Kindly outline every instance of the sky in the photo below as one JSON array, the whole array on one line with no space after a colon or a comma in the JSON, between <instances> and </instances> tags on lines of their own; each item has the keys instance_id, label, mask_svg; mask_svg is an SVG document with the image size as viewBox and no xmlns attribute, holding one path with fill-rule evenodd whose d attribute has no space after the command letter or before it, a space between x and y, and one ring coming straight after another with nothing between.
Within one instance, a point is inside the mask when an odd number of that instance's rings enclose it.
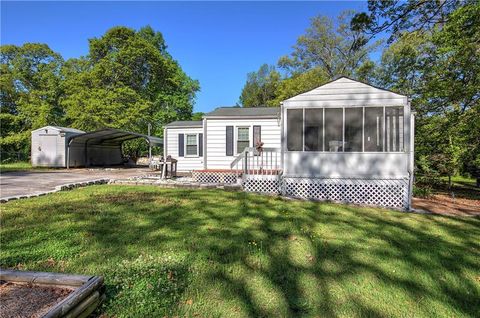
<instances>
[{"instance_id":1,"label":"sky","mask_svg":"<svg viewBox=\"0 0 480 318\"><path fill-rule=\"evenodd\" d=\"M1 1L1 22L0 43L19 45L29 42L45 43L66 59L88 54L88 39L102 36L109 28L120 25L138 29L143 26L148 25L163 34L170 53L180 64L185 72L194 79L199 79L201 90L197 95L194 111L207 112L219 106L229 106L237 103L248 72L255 71L264 63L276 64L279 58L292 52L292 46L309 25L311 18L317 15L324 15L336 18L343 10L352 9L359 11L366 11L366 2L358 1L286 2L72 2L47 2Z\"/></svg>"}]
</instances>

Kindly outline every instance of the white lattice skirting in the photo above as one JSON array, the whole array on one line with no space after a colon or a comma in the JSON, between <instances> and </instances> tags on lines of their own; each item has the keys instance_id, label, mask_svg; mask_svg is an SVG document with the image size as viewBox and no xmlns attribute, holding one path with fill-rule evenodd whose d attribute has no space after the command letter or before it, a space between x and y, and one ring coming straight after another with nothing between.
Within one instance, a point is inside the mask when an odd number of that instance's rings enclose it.
<instances>
[{"instance_id":1,"label":"white lattice skirting","mask_svg":"<svg viewBox=\"0 0 480 318\"><path fill-rule=\"evenodd\" d=\"M249 176L244 176L243 181L243 186L244 190L248 192L267 193L276 194L280 193L281 185L281 181L280 176L276 175L251 175Z\"/></svg>"},{"instance_id":2,"label":"white lattice skirting","mask_svg":"<svg viewBox=\"0 0 480 318\"><path fill-rule=\"evenodd\" d=\"M391 207L404 208L408 208L408 179L347 179L313 178L284 177L282 181L284 193L289 196L295 197L343 202Z\"/></svg>"},{"instance_id":3,"label":"white lattice skirting","mask_svg":"<svg viewBox=\"0 0 480 318\"><path fill-rule=\"evenodd\" d=\"M237 173L228 171L192 171L192 179L196 182L206 184L212 183L219 184L232 184L237 183Z\"/></svg>"}]
</instances>

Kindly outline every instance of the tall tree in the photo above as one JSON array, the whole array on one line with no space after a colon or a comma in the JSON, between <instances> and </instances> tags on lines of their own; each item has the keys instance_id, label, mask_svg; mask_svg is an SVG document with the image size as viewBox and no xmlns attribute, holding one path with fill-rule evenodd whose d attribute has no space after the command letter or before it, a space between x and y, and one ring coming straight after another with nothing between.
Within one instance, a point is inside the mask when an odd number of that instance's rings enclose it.
<instances>
[{"instance_id":1,"label":"tall tree","mask_svg":"<svg viewBox=\"0 0 480 318\"><path fill-rule=\"evenodd\" d=\"M440 172L449 176L460 170L479 176L480 138L478 119L480 112L480 61L477 56L480 49L480 3L464 5L445 17L445 24L435 26L430 30L402 33L398 39L384 52L379 70L379 80L383 86L389 87L412 97L412 106L417 112L416 150L417 159L423 156Z\"/></svg>"},{"instance_id":2,"label":"tall tree","mask_svg":"<svg viewBox=\"0 0 480 318\"><path fill-rule=\"evenodd\" d=\"M364 63L369 61L368 54L380 45L379 40L372 44L368 44L368 40L364 35L363 30L359 29L354 30L350 27L350 23L353 13L352 11L344 11L335 22L331 18L324 16L318 16L313 18L310 25L305 34L299 37L292 53L288 56L282 57L279 61L279 66L290 75L302 73L312 69L318 68L322 70L331 78L342 75L349 76L354 76L357 69Z\"/></svg>"},{"instance_id":3,"label":"tall tree","mask_svg":"<svg viewBox=\"0 0 480 318\"><path fill-rule=\"evenodd\" d=\"M270 106L279 106L272 102L276 96L276 91L281 78L280 73L276 70L274 66L270 66L264 63L257 72L252 72L247 74L247 81L243 88L239 99L242 106L247 107Z\"/></svg>"},{"instance_id":4,"label":"tall tree","mask_svg":"<svg viewBox=\"0 0 480 318\"><path fill-rule=\"evenodd\" d=\"M107 126L146 132L148 123L153 124L153 134L161 134L161 127L164 123L177 119L187 119L191 117L195 95L199 88L199 84L187 76L176 61L167 52L163 36L148 26L137 31L124 27L114 27L106 32L102 37L91 39L89 55L84 58L68 61L64 70L66 95L62 102L67 111L67 117L73 127L89 130Z\"/></svg>"},{"instance_id":5,"label":"tall tree","mask_svg":"<svg viewBox=\"0 0 480 318\"><path fill-rule=\"evenodd\" d=\"M368 0L368 12L363 12L355 14L351 21L352 29L362 31L367 35L372 37L383 32L388 32L389 36L389 42L392 42L404 33L407 32L425 31L430 30L436 25L442 25L447 22L451 13L461 6L476 1L470 0L421 0L393 1L384 0L380 1L376 0Z\"/></svg>"},{"instance_id":6,"label":"tall tree","mask_svg":"<svg viewBox=\"0 0 480 318\"><path fill-rule=\"evenodd\" d=\"M0 145L4 157L11 152L19 152L28 153L30 130L49 124L62 124L63 110L59 102L62 92L60 71L63 64L62 56L52 51L46 44L27 43L22 46L6 45L0 47L0 104L0 119L2 124Z\"/></svg>"}]
</instances>

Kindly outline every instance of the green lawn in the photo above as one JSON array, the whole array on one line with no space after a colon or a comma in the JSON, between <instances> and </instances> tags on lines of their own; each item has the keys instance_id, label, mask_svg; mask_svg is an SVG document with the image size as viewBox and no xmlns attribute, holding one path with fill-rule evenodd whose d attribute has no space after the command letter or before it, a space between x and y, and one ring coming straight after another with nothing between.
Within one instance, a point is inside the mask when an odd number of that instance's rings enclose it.
<instances>
[{"instance_id":1,"label":"green lawn","mask_svg":"<svg viewBox=\"0 0 480 318\"><path fill-rule=\"evenodd\" d=\"M15 162L13 163L8 163L0 164L0 172L24 171L37 170L41 170L50 169L46 167L32 167L30 162Z\"/></svg>"},{"instance_id":2,"label":"green lawn","mask_svg":"<svg viewBox=\"0 0 480 318\"><path fill-rule=\"evenodd\" d=\"M108 297L101 311L106 317L161 317L165 316L216 317L452 317L480 317L480 218L457 218L412 214L380 209L284 200L278 198L235 192L208 190L161 189L148 186L94 186L32 199L9 202L2 205L0 265L28 270L53 271L105 275Z\"/></svg>"}]
</instances>

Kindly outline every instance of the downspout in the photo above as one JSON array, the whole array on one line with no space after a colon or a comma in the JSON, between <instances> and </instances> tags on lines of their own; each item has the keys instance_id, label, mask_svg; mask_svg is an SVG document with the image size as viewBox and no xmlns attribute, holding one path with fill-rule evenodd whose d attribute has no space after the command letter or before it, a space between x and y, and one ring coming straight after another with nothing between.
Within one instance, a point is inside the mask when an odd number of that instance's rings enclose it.
<instances>
[{"instance_id":1,"label":"downspout","mask_svg":"<svg viewBox=\"0 0 480 318\"><path fill-rule=\"evenodd\" d=\"M409 152L408 168L409 178L409 186L408 201L407 210L411 210L412 199L413 195L414 172L414 153L415 121L415 112L411 112L410 117L410 123ZM410 106L410 101L409 103L409 108Z\"/></svg>"},{"instance_id":2,"label":"downspout","mask_svg":"<svg viewBox=\"0 0 480 318\"><path fill-rule=\"evenodd\" d=\"M204 116L202 121L203 125L203 147L203 163L205 171L207 168L208 170L207 159L207 120Z\"/></svg>"}]
</instances>

